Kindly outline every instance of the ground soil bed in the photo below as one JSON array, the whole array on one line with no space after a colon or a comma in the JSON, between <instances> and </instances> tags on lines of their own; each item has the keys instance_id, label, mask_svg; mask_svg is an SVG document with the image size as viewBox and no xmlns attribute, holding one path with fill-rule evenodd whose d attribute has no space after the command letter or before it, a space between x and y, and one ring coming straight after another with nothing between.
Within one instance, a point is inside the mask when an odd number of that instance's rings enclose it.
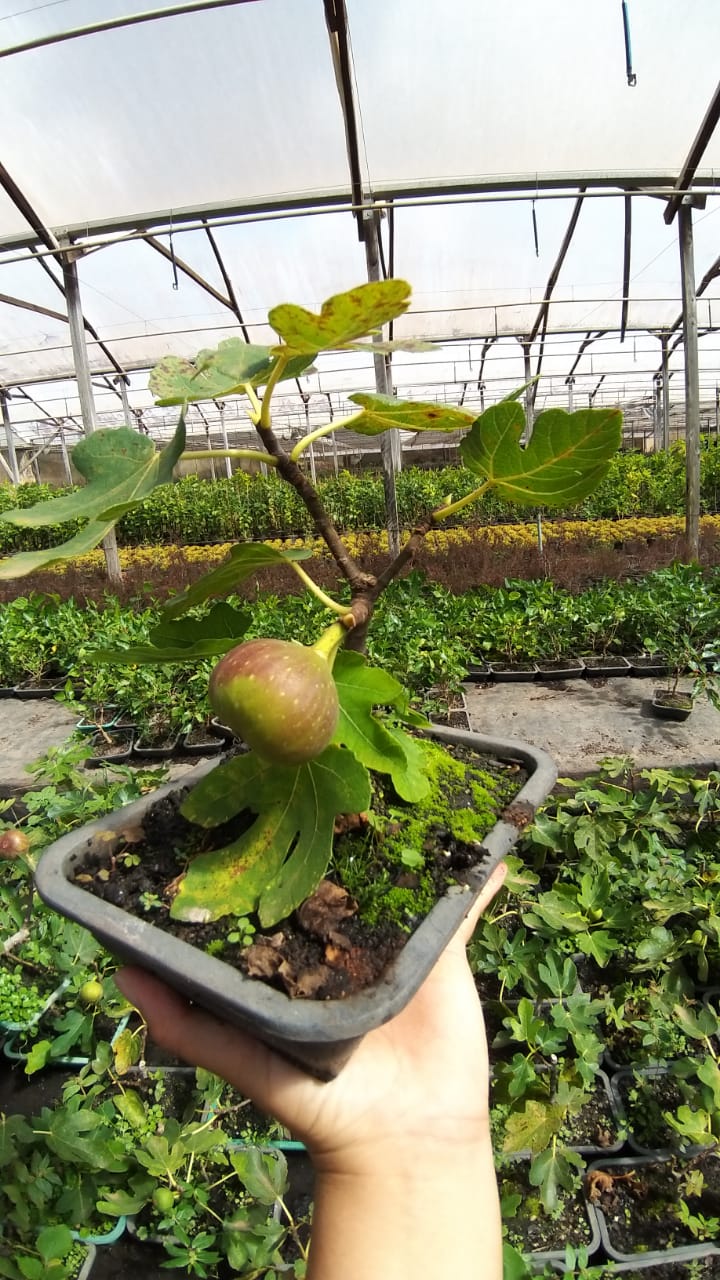
<instances>
[{"instance_id":1,"label":"ground soil bed","mask_svg":"<svg viewBox=\"0 0 720 1280\"><path fill-rule=\"evenodd\" d=\"M376 982L418 924L451 883L462 884L483 856L482 840L527 778L520 766L486 759L463 747L432 748L431 793L426 805L402 805L389 784L382 781L373 799L373 821L361 814L338 819L331 868L315 894L294 913L263 934L258 921L251 920L255 932L248 945L246 933L237 941L226 938L228 933L237 935L237 921L230 916L207 924L189 924L172 919L169 912L178 877L196 853L222 848L238 839L254 820L247 810L232 821L209 831L190 825L179 811L188 788L180 788L151 806L128 848L132 865L124 865L122 846L109 853L107 846L91 849L76 876L77 885L203 950L208 950L251 976L263 978L295 998L340 999ZM406 844L423 863L408 865ZM455 786L449 791L447 768L454 771Z\"/></svg>"}]
</instances>

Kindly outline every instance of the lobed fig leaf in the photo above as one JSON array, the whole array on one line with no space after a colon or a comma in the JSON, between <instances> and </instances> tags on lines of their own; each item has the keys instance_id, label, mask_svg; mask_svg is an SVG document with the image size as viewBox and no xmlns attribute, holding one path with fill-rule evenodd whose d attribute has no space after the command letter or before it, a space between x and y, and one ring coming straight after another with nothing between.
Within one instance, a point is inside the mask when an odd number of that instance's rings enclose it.
<instances>
[{"instance_id":1,"label":"lobed fig leaf","mask_svg":"<svg viewBox=\"0 0 720 1280\"><path fill-rule=\"evenodd\" d=\"M191 662L206 657L217 657L227 653L247 631L250 621L250 611L236 609L225 602L218 602L202 618L188 618L181 621L165 620L149 631L148 644L133 646L124 650L106 649L95 650L88 655L88 660L99 664L138 665Z\"/></svg>"},{"instance_id":2,"label":"lobed fig leaf","mask_svg":"<svg viewBox=\"0 0 720 1280\"><path fill-rule=\"evenodd\" d=\"M179 595L170 600L161 613L164 619L173 619L185 613L191 608L215 596L229 595L239 583L256 571L285 562L307 559L313 554L310 550L299 548L282 551L263 543L242 543L232 547L227 559L215 569L204 575Z\"/></svg>"},{"instance_id":3,"label":"lobed fig leaf","mask_svg":"<svg viewBox=\"0 0 720 1280\"><path fill-rule=\"evenodd\" d=\"M476 420L460 447L464 463L471 471L489 481L505 498L520 505L559 506L576 504L591 492L608 471L611 459L621 442L622 413L614 409L582 409L571 414L561 409L550 409L537 416L530 440L524 449L519 442L525 426L525 414L520 404L513 400L505 400L487 410Z\"/></svg>"},{"instance_id":4,"label":"lobed fig leaf","mask_svg":"<svg viewBox=\"0 0 720 1280\"><path fill-rule=\"evenodd\" d=\"M391 279L361 285L344 293L335 295L323 302L319 315L293 304L282 304L269 311L268 320L285 344L292 353L315 354L323 350L340 349L380 329L382 325L402 315L410 304L410 285L399 279Z\"/></svg>"},{"instance_id":5,"label":"lobed fig leaf","mask_svg":"<svg viewBox=\"0 0 720 1280\"><path fill-rule=\"evenodd\" d=\"M227 760L198 783L182 806L183 815L190 821L209 828L220 825L246 808L258 816L247 831L231 845L213 852L200 854L192 861L172 905L171 916L184 921L207 922L228 914L245 915L257 909L263 927L270 927L291 913L315 888L326 872L332 850L334 821L338 814L365 811L370 801L370 775L350 752L333 745L317 758L297 767L270 765L253 752Z\"/></svg>"},{"instance_id":6,"label":"lobed fig leaf","mask_svg":"<svg viewBox=\"0 0 720 1280\"><path fill-rule=\"evenodd\" d=\"M343 649L338 655L333 670L340 706L340 716L333 740L347 747L366 767L391 776L396 790L401 797L411 803L421 800L429 791L429 783L422 768L422 746L399 726L376 714L376 707L386 706L397 709L398 714L404 714L407 693L389 673L369 665L361 654Z\"/></svg>"},{"instance_id":7,"label":"lobed fig leaf","mask_svg":"<svg viewBox=\"0 0 720 1280\"><path fill-rule=\"evenodd\" d=\"M116 520L125 512L143 501L156 486L170 482L174 467L185 447L185 423L182 415L172 440L162 451L156 451L153 440L127 427L98 430L78 443L72 451L73 465L88 483L70 494L37 503L30 507L12 509L1 514L0 519L22 527L42 527L80 518L91 520L106 518Z\"/></svg>"},{"instance_id":8,"label":"lobed fig leaf","mask_svg":"<svg viewBox=\"0 0 720 1280\"><path fill-rule=\"evenodd\" d=\"M377 394L355 393L349 397L352 402L361 406L363 412L347 424L353 431L365 435L373 436L394 428L410 431L430 431L450 432L469 428L474 420L473 415L455 407L431 402L399 401L396 397Z\"/></svg>"},{"instance_id":9,"label":"lobed fig leaf","mask_svg":"<svg viewBox=\"0 0 720 1280\"><path fill-rule=\"evenodd\" d=\"M259 386L265 383L277 360L269 347L246 343L238 338L229 338L220 343L216 349L201 349L194 361L172 356L166 357L157 364L149 376L149 388L159 406L163 407L242 394L246 385ZM313 356L298 356L289 362L282 374L281 380L292 379L307 371Z\"/></svg>"},{"instance_id":10,"label":"lobed fig leaf","mask_svg":"<svg viewBox=\"0 0 720 1280\"><path fill-rule=\"evenodd\" d=\"M283 640L259 638L238 645L223 657L211 673L209 688L210 703L218 717L267 761L287 765L299 764L315 758L328 746L336 728L339 711L338 697L331 666L326 657L312 648Z\"/></svg>"}]
</instances>

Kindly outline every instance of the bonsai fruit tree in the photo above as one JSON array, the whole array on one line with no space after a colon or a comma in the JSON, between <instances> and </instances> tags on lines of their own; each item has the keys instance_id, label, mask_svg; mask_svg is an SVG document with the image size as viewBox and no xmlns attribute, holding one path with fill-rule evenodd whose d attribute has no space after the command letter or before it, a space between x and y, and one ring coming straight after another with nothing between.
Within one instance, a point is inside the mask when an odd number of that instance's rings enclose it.
<instances>
[{"instance_id":1,"label":"bonsai fruit tree","mask_svg":"<svg viewBox=\"0 0 720 1280\"><path fill-rule=\"evenodd\" d=\"M604 476L621 437L621 413L615 409L547 410L538 414L529 440L519 391L477 416L461 408L360 392L350 396L357 412L308 433L287 451L273 428L272 406L278 384L306 372L319 352L332 350L382 352L393 346L377 339L382 326L405 313L411 290L403 280L394 279L360 286L326 300L318 315L287 303L272 309L267 319L279 338L274 346L257 346L232 337L192 361L168 356L151 373L150 386L160 406L180 406L180 419L171 442L159 452L149 438L126 427L99 430L74 447L73 463L86 482L80 489L0 516L16 525L34 528L84 519L81 530L54 548L20 553L0 563L0 579L16 578L96 548L122 515L141 503L156 486L171 482L175 466L185 455L185 408L188 402L240 396L258 437L257 449L206 450L201 456L250 458L271 468L299 494L346 583L345 600L331 598L302 567L310 552L245 541L234 546L223 563L167 602L146 646L94 653L97 662L184 663L209 656L219 658L210 678L209 697L216 712L252 749L224 760L198 783L183 804L184 815L204 828L217 827L246 809L257 816L231 845L193 858L178 885L170 913L179 920L200 922L257 912L264 928L282 919L314 891L328 868L336 816L367 811L371 797L370 770L390 776L397 795L413 804L427 794L423 739L406 731L425 722L411 711L406 691L386 671L368 665L362 651L377 600L388 584L411 565L425 537L492 489L519 506L567 507L584 499ZM314 439L345 428L372 437L391 429L467 432L460 447L464 464L478 481L470 493L427 512L379 574L366 573L349 552L300 462ZM243 640L249 616L226 601L241 581L262 568L287 563L328 610L328 626L310 647L278 639Z\"/></svg>"}]
</instances>

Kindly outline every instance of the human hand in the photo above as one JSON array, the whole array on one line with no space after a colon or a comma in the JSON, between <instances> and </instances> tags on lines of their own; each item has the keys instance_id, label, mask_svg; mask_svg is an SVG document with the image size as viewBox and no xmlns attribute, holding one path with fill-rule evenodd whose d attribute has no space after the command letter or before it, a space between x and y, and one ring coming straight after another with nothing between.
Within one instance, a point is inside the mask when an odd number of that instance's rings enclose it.
<instances>
[{"instance_id":1,"label":"human hand","mask_svg":"<svg viewBox=\"0 0 720 1280\"><path fill-rule=\"evenodd\" d=\"M385 1149L396 1165L405 1150L409 1162L419 1145L461 1151L486 1137L488 1126L488 1059L482 1011L464 950L478 919L503 884L507 868L500 864L423 985L405 1008L391 1021L366 1035L337 1079L322 1084L246 1033L191 1005L167 986L139 968L120 970L116 982L125 996L140 1009L157 1044L182 1058L216 1073L282 1123L307 1146L317 1170L363 1173L377 1168Z\"/></svg>"}]
</instances>

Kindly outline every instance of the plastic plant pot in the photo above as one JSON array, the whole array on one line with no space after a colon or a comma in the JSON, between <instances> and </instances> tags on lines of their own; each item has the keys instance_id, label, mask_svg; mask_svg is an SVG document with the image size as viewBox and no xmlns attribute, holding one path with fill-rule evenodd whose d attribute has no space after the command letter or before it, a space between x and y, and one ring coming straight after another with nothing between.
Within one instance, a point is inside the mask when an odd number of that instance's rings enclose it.
<instances>
[{"instance_id":1,"label":"plastic plant pot","mask_svg":"<svg viewBox=\"0 0 720 1280\"><path fill-rule=\"evenodd\" d=\"M89 756L85 762L86 768L95 768L110 764L126 762L132 755L134 736L134 731L130 729L102 729L91 738L91 749L93 754Z\"/></svg>"},{"instance_id":2,"label":"plastic plant pot","mask_svg":"<svg viewBox=\"0 0 720 1280\"><path fill-rule=\"evenodd\" d=\"M117 1242L122 1236L126 1229L126 1217L121 1215L111 1230L103 1234L89 1235L85 1235L76 1231L72 1232L73 1238L78 1241L88 1244L89 1248L95 1250L96 1246L109 1246Z\"/></svg>"},{"instance_id":3,"label":"plastic plant pot","mask_svg":"<svg viewBox=\"0 0 720 1280\"><path fill-rule=\"evenodd\" d=\"M81 1068L85 1066L91 1061L91 1057L86 1055L67 1055L48 1059L47 1068ZM9 1060L17 1062L27 1062L29 1055L29 1051L14 1047L19 1043L20 1033L14 1033L5 1043L3 1047L3 1053ZM129 1020L129 1014L120 1020L111 1040L112 1045L120 1033L125 1027Z\"/></svg>"},{"instance_id":4,"label":"plastic plant pot","mask_svg":"<svg viewBox=\"0 0 720 1280\"><path fill-rule=\"evenodd\" d=\"M65 682L52 679L46 680L30 680L21 682L13 689L13 696L22 700L33 700L43 698L53 697L65 688Z\"/></svg>"},{"instance_id":5,"label":"plastic plant pot","mask_svg":"<svg viewBox=\"0 0 720 1280\"><path fill-rule=\"evenodd\" d=\"M500 682L522 682L531 681L536 678L537 668L534 663L513 663L491 662L488 667L493 680Z\"/></svg>"},{"instance_id":6,"label":"plastic plant pot","mask_svg":"<svg viewBox=\"0 0 720 1280\"><path fill-rule=\"evenodd\" d=\"M683 1245L654 1250L642 1248L635 1252L624 1252L613 1243L612 1234L612 1224L609 1224L604 1212L597 1204L589 1202L586 1194L586 1203L588 1212L594 1214L598 1225L602 1245L609 1258L618 1262L632 1262L641 1259L646 1266L651 1262L660 1263L690 1261L699 1257L720 1254L720 1247L710 1242ZM621 1176L634 1169L645 1170L652 1166L660 1166L668 1162L668 1157L622 1157L609 1160L598 1160L588 1166L585 1184L595 1170L612 1172L617 1171Z\"/></svg>"},{"instance_id":7,"label":"plastic plant pot","mask_svg":"<svg viewBox=\"0 0 720 1280\"><path fill-rule=\"evenodd\" d=\"M156 742L139 737L134 741L132 751L133 756L146 759L157 760L168 760L179 754L181 742L180 735L169 736L166 740Z\"/></svg>"},{"instance_id":8,"label":"plastic plant pot","mask_svg":"<svg viewBox=\"0 0 720 1280\"><path fill-rule=\"evenodd\" d=\"M193 757L202 757L218 754L223 748L223 741L207 727L199 726L197 730L184 736L182 740L182 750L184 754Z\"/></svg>"},{"instance_id":9,"label":"plastic plant pot","mask_svg":"<svg viewBox=\"0 0 720 1280\"><path fill-rule=\"evenodd\" d=\"M537 671L537 677L538 681L570 679L582 677L585 672L585 662L580 659L558 659L556 660L540 661L536 663Z\"/></svg>"},{"instance_id":10,"label":"plastic plant pot","mask_svg":"<svg viewBox=\"0 0 720 1280\"><path fill-rule=\"evenodd\" d=\"M665 676L668 671L667 665L658 656L647 654L633 655L629 658L633 675L641 678L646 676L661 677Z\"/></svg>"},{"instance_id":11,"label":"plastic plant pot","mask_svg":"<svg viewBox=\"0 0 720 1280\"><path fill-rule=\"evenodd\" d=\"M584 657L585 673L588 677L625 676L631 674L631 666L627 659L620 655L589 655Z\"/></svg>"},{"instance_id":12,"label":"plastic plant pot","mask_svg":"<svg viewBox=\"0 0 720 1280\"><path fill-rule=\"evenodd\" d=\"M522 1249L524 1258L532 1270L539 1270L547 1265L551 1266L560 1265L565 1261L565 1248L568 1243L586 1248L589 1259L593 1257L600 1247L601 1241L598 1218L594 1210L585 1197L578 1195L577 1214L572 1226L573 1239L564 1241L562 1248L544 1250ZM582 1223L590 1230L590 1241L583 1241L574 1229ZM519 1156L512 1160L510 1164L524 1164L529 1166L529 1158ZM498 1176L502 1179L502 1171Z\"/></svg>"},{"instance_id":13,"label":"plastic plant pot","mask_svg":"<svg viewBox=\"0 0 720 1280\"><path fill-rule=\"evenodd\" d=\"M107 851L115 831L119 842L127 823L138 824L149 807L178 786L172 783L108 816L75 831L48 847L36 870L36 886L45 903L88 928L107 949L122 961L146 966L151 956L152 971L193 1001L260 1038L320 1079L328 1080L336 1076L364 1035L400 1012L416 992L481 891L493 869L512 848L535 810L552 789L558 772L548 754L522 742L495 739L471 732L434 728L428 735L440 742L466 747L476 752L523 765L529 776L513 802L519 819L499 818L483 842L484 857L468 875L468 884L450 888L416 930L374 986L341 1000L310 1001L293 999L258 980L251 979L217 958L85 891L72 881L98 843ZM216 762L204 762L183 781L186 785L199 780Z\"/></svg>"},{"instance_id":14,"label":"plastic plant pot","mask_svg":"<svg viewBox=\"0 0 720 1280\"><path fill-rule=\"evenodd\" d=\"M660 719L678 722L683 722L688 719L693 709L693 700L690 694L675 692L660 688L655 690L651 703L653 714Z\"/></svg>"},{"instance_id":15,"label":"plastic plant pot","mask_svg":"<svg viewBox=\"0 0 720 1280\"><path fill-rule=\"evenodd\" d=\"M673 1145L649 1147L638 1141L632 1127L632 1117L628 1112L623 1095L625 1086L632 1086L638 1078L656 1083L664 1078L672 1079L669 1067L637 1067L624 1069L614 1074L610 1082L617 1110L626 1116L628 1146L638 1155L652 1157L676 1155L691 1156L708 1148L701 1145L693 1144L681 1145L681 1137L677 1134L677 1142Z\"/></svg>"},{"instance_id":16,"label":"plastic plant pot","mask_svg":"<svg viewBox=\"0 0 720 1280\"><path fill-rule=\"evenodd\" d=\"M11 1034L25 1033L34 1027L44 1015L54 1004L62 994L69 984L70 979L66 978L51 992L44 1004L28 1021L20 1023L11 1021L0 1021L0 1033Z\"/></svg>"},{"instance_id":17,"label":"plastic plant pot","mask_svg":"<svg viewBox=\"0 0 720 1280\"><path fill-rule=\"evenodd\" d=\"M222 741L229 743L235 741L235 735L232 729L228 726L224 724L216 717L212 717L210 724L210 731L214 734Z\"/></svg>"},{"instance_id":18,"label":"plastic plant pot","mask_svg":"<svg viewBox=\"0 0 720 1280\"><path fill-rule=\"evenodd\" d=\"M115 704L108 704L96 707L92 720L84 718L76 724L76 730L83 733L96 733L100 728L107 729L115 727L120 713L120 708Z\"/></svg>"}]
</instances>

